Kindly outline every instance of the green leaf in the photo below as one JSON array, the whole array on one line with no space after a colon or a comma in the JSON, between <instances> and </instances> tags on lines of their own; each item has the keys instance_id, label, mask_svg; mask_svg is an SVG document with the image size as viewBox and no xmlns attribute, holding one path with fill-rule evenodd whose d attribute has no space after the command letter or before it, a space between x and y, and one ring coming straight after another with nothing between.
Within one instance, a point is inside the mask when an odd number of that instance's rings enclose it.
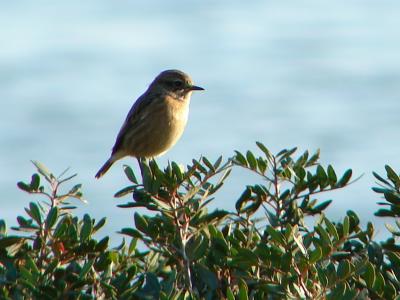
<instances>
[{"instance_id":1,"label":"green leaf","mask_svg":"<svg viewBox=\"0 0 400 300\"><path fill-rule=\"evenodd\" d=\"M349 235L350 222L349 217L350 216L346 216L344 217L343 226L343 236L346 237Z\"/></svg>"},{"instance_id":2,"label":"green leaf","mask_svg":"<svg viewBox=\"0 0 400 300\"><path fill-rule=\"evenodd\" d=\"M267 169L267 164L266 160L265 160L261 157L260 156L257 160L257 165L259 170L262 174L266 174L265 173Z\"/></svg>"},{"instance_id":3,"label":"green leaf","mask_svg":"<svg viewBox=\"0 0 400 300\"><path fill-rule=\"evenodd\" d=\"M263 285L262 288L271 293L276 294L282 296L278 298L275 299L285 299L284 295L285 296L287 296L287 292L286 294L285 291L282 285L281 284L277 284L270 283Z\"/></svg>"},{"instance_id":4,"label":"green leaf","mask_svg":"<svg viewBox=\"0 0 400 300\"><path fill-rule=\"evenodd\" d=\"M130 181L135 184L138 184L138 182L134 173L132 169L132 168L127 165L123 165L124 172L128 179Z\"/></svg>"},{"instance_id":5,"label":"green leaf","mask_svg":"<svg viewBox=\"0 0 400 300\"><path fill-rule=\"evenodd\" d=\"M315 165L319 159L320 155L320 151L319 148L311 158L310 158L305 166L307 167Z\"/></svg>"},{"instance_id":6,"label":"green leaf","mask_svg":"<svg viewBox=\"0 0 400 300\"><path fill-rule=\"evenodd\" d=\"M248 300L248 288L246 283L243 279L239 279L239 290L238 299L241 300Z\"/></svg>"},{"instance_id":7,"label":"green leaf","mask_svg":"<svg viewBox=\"0 0 400 300\"><path fill-rule=\"evenodd\" d=\"M352 255L352 253L351 252L341 251L336 251L331 254L331 259L333 260L340 261L346 259L351 259Z\"/></svg>"},{"instance_id":8,"label":"green leaf","mask_svg":"<svg viewBox=\"0 0 400 300\"><path fill-rule=\"evenodd\" d=\"M328 294L328 299L331 300L342 299L344 300L345 290L346 292L346 286L344 283L340 282L338 282L333 288L331 293Z\"/></svg>"},{"instance_id":9,"label":"green leaf","mask_svg":"<svg viewBox=\"0 0 400 300\"><path fill-rule=\"evenodd\" d=\"M327 229L330 235L333 236L336 241L339 241L339 235L335 226L326 218L324 220L327 227Z\"/></svg>"},{"instance_id":10,"label":"green leaf","mask_svg":"<svg viewBox=\"0 0 400 300\"><path fill-rule=\"evenodd\" d=\"M46 166L45 166L41 163L37 161L32 160L31 162L34 164L40 174L43 175L48 182L51 182L56 179L54 175L48 170Z\"/></svg>"},{"instance_id":11,"label":"green leaf","mask_svg":"<svg viewBox=\"0 0 400 300\"><path fill-rule=\"evenodd\" d=\"M309 156L309 152L307 150L301 155L300 155L296 161L295 166L297 168L303 169L304 166L307 161L307 160Z\"/></svg>"},{"instance_id":12,"label":"green leaf","mask_svg":"<svg viewBox=\"0 0 400 300\"><path fill-rule=\"evenodd\" d=\"M226 293L227 299L228 300L235 300L235 299L234 295L232 291L229 287L228 285Z\"/></svg>"},{"instance_id":13,"label":"green leaf","mask_svg":"<svg viewBox=\"0 0 400 300\"><path fill-rule=\"evenodd\" d=\"M136 212L135 211L134 217L135 225L138 230L142 232L147 234L148 232L148 228L149 226L147 220L142 216Z\"/></svg>"},{"instance_id":14,"label":"green leaf","mask_svg":"<svg viewBox=\"0 0 400 300\"><path fill-rule=\"evenodd\" d=\"M389 210L385 209L379 209L378 211L374 213L375 216L382 217L396 217L397 215L393 212Z\"/></svg>"},{"instance_id":15,"label":"green leaf","mask_svg":"<svg viewBox=\"0 0 400 300\"><path fill-rule=\"evenodd\" d=\"M107 235L106 237L105 237L98 242L95 248L95 251L99 252L103 252L108 248L109 238Z\"/></svg>"},{"instance_id":16,"label":"green leaf","mask_svg":"<svg viewBox=\"0 0 400 300\"><path fill-rule=\"evenodd\" d=\"M246 159L242 153L238 151L235 151L236 155L235 156L235 161L240 165L247 167L248 165Z\"/></svg>"},{"instance_id":17,"label":"green leaf","mask_svg":"<svg viewBox=\"0 0 400 300\"><path fill-rule=\"evenodd\" d=\"M284 149L279 152L279 153L275 156L280 157L279 160L280 161L281 161L290 157L293 153L297 151L297 147L294 147L294 148L287 150L289 149Z\"/></svg>"},{"instance_id":18,"label":"green leaf","mask_svg":"<svg viewBox=\"0 0 400 300\"><path fill-rule=\"evenodd\" d=\"M206 174L208 173L206 168L203 166L202 166L200 162L194 159L192 160L194 167L195 165L196 169L200 171L201 173Z\"/></svg>"},{"instance_id":19,"label":"green leaf","mask_svg":"<svg viewBox=\"0 0 400 300\"><path fill-rule=\"evenodd\" d=\"M161 289L161 287L157 277L154 273L148 272L145 275L146 280L145 281L145 286L139 291L135 294L140 298L137 299L158 299Z\"/></svg>"},{"instance_id":20,"label":"green leaf","mask_svg":"<svg viewBox=\"0 0 400 300\"><path fill-rule=\"evenodd\" d=\"M328 232L320 225L319 224L316 228L317 233L319 234L321 238L324 242L324 244L329 245L331 248L332 244L332 243L329 236Z\"/></svg>"},{"instance_id":21,"label":"green leaf","mask_svg":"<svg viewBox=\"0 0 400 300\"><path fill-rule=\"evenodd\" d=\"M337 278L336 269L334 263L330 261L330 262L326 263L328 264L324 266L325 270L325 274L326 274L328 280L328 284L332 286L336 286L338 282L339 279Z\"/></svg>"},{"instance_id":22,"label":"green leaf","mask_svg":"<svg viewBox=\"0 0 400 300\"><path fill-rule=\"evenodd\" d=\"M378 179L378 180L382 182L388 186L391 186L391 184L386 180L378 174L376 172L372 172L373 176Z\"/></svg>"},{"instance_id":23,"label":"green leaf","mask_svg":"<svg viewBox=\"0 0 400 300\"><path fill-rule=\"evenodd\" d=\"M191 240L189 244L188 242L187 253L188 257L193 261L200 259L203 257L209 248L209 241L207 237L203 235L199 235Z\"/></svg>"},{"instance_id":24,"label":"green leaf","mask_svg":"<svg viewBox=\"0 0 400 300\"><path fill-rule=\"evenodd\" d=\"M304 245L302 237L298 232L294 232L292 236L293 236L293 238L303 255L306 255L307 253L307 251Z\"/></svg>"},{"instance_id":25,"label":"green leaf","mask_svg":"<svg viewBox=\"0 0 400 300\"><path fill-rule=\"evenodd\" d=\"M220 256L221 252L223 256L227 256L228 255L229 247L228 243L222 235L223 234L219 234L218 236L212 238L212 246L214 251L219 253Z\"/></svg>"},{"instance_id":26,"label":"green leaf","mask_svg":"<svg viewBox=\"0 0 400 300\"><path fill-rule=\"evenodd\" d=\"M318 186L318 182L316 176L313 176L308 170L307 173L307 186L311 194Z\"/></svg>"},{"instance_id":27,"label":"green leaf","mask_svg":"<svg viewBox=\"0 0 400 300\"><path fill-rule=\"evenodd\" d=\"M216 290L218 286L218 279L216 275L205 266L201 264L199 264L196 266L196 270L198 274L200 279L207 285L210 290Z\"/></svg>"},{"instance_id":28,"label":"green leaf","mask_svg":"<svg viewBox=\"0 0 400 300\"><path fill-rule=\"evenodd\" d=\"M332 200L327 200L312 208L311 207L311 212L314 214L319 214L325 210L332 202Z\"/></svg>"},{"instance_id":29,"label":"green leaf","mask_svg":"<svg viewBox=\"0 0 400 300\"><path fill-rule=\"evenodd\" d=\"M238 213L242 212L243 207L247 201L251 198L252 191L250 186L247 186L246 188L241 195L237 201L235 207Z\"/></svg>"},{"instance_id":30,"label":"green leaf","mask_svg":"<svg viewBox=\"0 0 400 300\"><path fill-rule=\"evenodd\" d=\"M38 225L41 225L42 223L41 214L38 205L35 203L31 202L29 205L29 209L25 209L25 210L32 219L35 220Z\"/></svg>"},{"instance_id":31,"label":"green leaf","mask_svg":"<svg viewBox=\"0 0 400 300\"><path fill-rule=\"evenodd\" d=\"M245 268L243 269L248 269L252 266L257 266L259 263L258 258L254 253L254 252L248 249L244 248L239 248L237 249L237 253L233 258L232 263L240 265L240 267Z\"/></svg>"},{"instance_id":32,"label":"green leaf","mask_svg":"<svg viewBox=\"0 0 400 300\"><path fill-rule=\"evenodd\" d=\"M259 148L265 155L269 161L273 161L272 160L273 155L271 153L267 148L265 145L260 142L256 142L256 144Z\"/></svg>"},{"instance_id":33,"label":"green leaf","mask_svg":"<svg viewBox=\"0 0 400 300\"><path fill-rule=\"evenodd\" d=\"M384 294L387 299L395 299L394 296L399 294L395 286L389 281L388 280L385 284L384 289Z\"/></svg>"},{"instance_id":34,"label":"green leaf","mask_svg":"<svg viewBox=\"0 0 400 300\"><path fill-rule=\"evenodd\" d=\"M57 206L56 206L52 208L51 208L47 216L46 221L46 225L47 229L51 229L55 224L57 220L59 211Z\"/></svg>"},{"instance_id":35,"label":"green leaf","mask_svg":"<svg viewBox=\"0 0 400 300\"><path fill-rule=\"evenodd\" d=\"M20 266L20 272L22 276L22 278L26 280L27 281L23 283L29 283L29 285L32 285L32 289L33 289L37 282L36 281L37 278L30 272L30 270L23 266Z\"/></svg>"},{"instance_id":36,"label":"green leaf","mask_svg":"<svg viewBox=\"0 0 400 300\"><path fill-rule=\"evenodd\" d=\"M21 181L17 183L18 188L19 188L24 191L30 193L32 192L31 186Z\"/></svg>"},{"instance_id":37,"label":"green leaf","mask_svg":"<svg viewBox=\"0 0 400 300\"><path fill-rule=\"evenodd\" d=\"M336 187L344 187L349 181L352 175L352 171L353 170L350 169L346 170L341 179L337 182Z\"/></svg>"},{"instance_id":38,"label":"green leaf","mask_svg":"<svg viewBox=\"0 0 400 300\"><path fill-rule=\"evenodd\" d=\"M88 241L92 233L93 227L92 220L88 214L85 214L83 218L83 224L81 228L80 235L80 241Z\"/></svg>"},{"instance_id":39,"label":"green leaf","mask_svg":"<svg viewBox=\"0 0 400 300\"><path fill-rule=\"evenodd\" d=\"M70 189L68 193L71 195L75 195L80 193L80 195L81 195L80 191L82 187L82 184L77 184L75 185Z\"/></svg>"},{"instance_id":40,"label":"green leaf","mask_svg":"<svg viewBox=\"0 0 400 300\"><path fill-rule=\"evenodd\" d=\"M328 279L325 273L327 271L324 269L318 268L317 270L318 274L318 278L322 286L325 287L328 285Z\"/></svg>"},{"instance_id":41,"label":"green leaf","mask_svg":"<svg viewBox=\"0 0 400 300\"><path fill-rule=\"evenodd\" d=\"M397 236L400 236L400 233L397 228L396 228L390 224L386 223L385 226L390 233Z\"/></svg>"},{"instance_id":42,"label":"green leaf","mask_svg":"<svg viewBox=\"0 0 400 300\"><path fill-rule=\"evenodd\" d=\"M135 186L131 185L133 186L128 186L122 189L116 193L114 195L115 198L119 198L131 193L135 191Z\"/></svg>"},{"instance_id":43,"label":"green leaf","mask_svg":"<svg viewBox=\"0 0 400 300\"><path fill-rule=\"evenodd\" d=\"M167 295L173 296L172 295L175 290L175 284L177 276L177 272L176 269L174 269L168 274L167 278L161 281L161 289L162 291L160 297L162 294L163 292ZM165 296L165 298L163 298L161 297L160 300L163 299L168 300L173 299L175 298Z\"/></svg>"},{"instance_id":44,"label":"green leaf","mask_svg":"<svg viewBox=\"0 0 400 300\"><path fill-rule=\"evenodd\" d=\"M130 243L129 246L128 252L129 254L133 253L136 249L138 239L136 238L132 238Z\"/></svg>"},{"instance_id":45,"label":"green leaf","mask_svg":"<svg viewBox=\"0 0 400 300\"><path fill-rule=\"evenodd\" d=\"M388 192L392 191L386 188L374 187L373 186L372 190L377 193L383 194L387 192Z\"/></svg>"},{"instance_id":46,"label":"green leaf","mask_svg":"<svg viewBox=\"0 0 400 300\"><path fill-rule=\"evenodd\" d=\"M7 230L6 223L3 219L0 219L0 238L4 235L5 235Z\"/></svg>"},{"instance_id":47,"label":"green leaf","mask_svg":"<svg viewBox=\"0 0 400 300\"><path fill-rule=\"evenodd\" d=\"M347 211L347 216L349 216L350 220L350 232L351 232L359 225L360 221L357 215L354 211L350 210Z\"/></svg>"},{"instance_id":48,"label":"green leaf","mask_svg":"<svg viewBox=\"0 0 400 300\"><path fill-rule=\"evenodd\" d=\"M30 186L31 190L37 191L39 188L40 183L40 179L39 175L35 173L35 174L32 175L31 180Z\"/></svg>"},{"instance_id":49,"label":"green leaf","mask_svg":"<svg viewBox=\"0 0 400 300\"><path fill-rule=\"evenodd\" d=\"M292 267L293 261L293 256L291 251L284 253L280 258L280 266L282 271L285 272L289 272Z\"/></svg>"},{"instance_id":50,"label":"green leaf","mask_svg":"<svg viewBox=\"0 0 400 300\"><path fill-rule=\"evenodd\" d=\"M376 277L375 273L375 269L373 265L369 262L368 262L366 266L366 269L363 276L367 285L368 288L372 288L375 282Z\"/></svg>"},{"instance_id":51,"label":"green leaf","mask_svg":"<svg viewBox=\"0 0 400 300\"><path fill-rule=\"evenodd\" d=\"M257 161L254 155L251 151L247 151L246 156L248 162L251 169L255 170L257 167Z\"/></svg>"},{"instance_id":52,"label":"green leaf","mask_svg":"<svg viewBox=\"0 0 400 300\"><path fill-rule=\"evenodd\" d=\"M218 223L222 221L230 214L229 212L225 210L221 210L217 209L211 213L203 215L196 220L197 219L192 219L191 225L194 226L202 224L209 224Z\"/></svg>"},{"instance_id":53,"label":"green leaf","mask_svg":"<svg viewBox=\"0 0 400 300\"><path fill-rule=\"evenodd\" d=\"M202 160L205 165L209 168L211 172L215 172L215 170L214 166L206 157L202 157Z\"/></svg>"},{"instance_id":54,"label":"green leaf","mask_svg":"<svg viewBox=\"0 0 400 300\"><path fill-rule=\"evenodd\" d=\"M331 187L334 187L337 182L337 177L335 172L332 166L330 165L328 165L327 170L328 180Z\"/></svg>"},{"instance_id":55,"label":"green leaf","mask_svg":"<svg viewBox=\"0 0 400 300\"><path fill-rule=\"evenodd\" d=\"M315 249L312 251L311 252L309 256L309 261L310 265L311 265L318 261L322 258L322 250L320 246L319 245L315 245Z\"/></svg>"},{"instance_id":56,"label":"green leaf","mask_svg":"<svg viewBox=\"0 0 400 300\"><path fill-rule=\"evenodd\" d=\"M351 271L351 266L348 260L343 260L339 262L339 264L337 272L338 278L344 279L348 277L350 275Z\"/></svg>"},{"instance_id":57,"label":"green leaf","mask_svg":"<svg viewBox=\"0 0 400 300\"><path fill-rule=\"evenodd\" d=\"M98 221L96 225L94 225L93 229L93 233L97 232L100 229L105 225L107 219L105 218L107 217L104 217L102 218Z\"/></svg>"},{"instance_id":58,"label":"green leaf","mask_svg":"<svg viewBox=\"0 0 400 300\"><path fill-rule=\"evenodd\" d=\"M68 225L64 222L59 222L54 231L53 236L56 238L61 238L66 232L68 228Z\"/></svg>"},{"instance_id":59,"label":"green leaf","mask_svg":"<svg viewBox=\"0 0 400 300\"><path fill-rule=\"evenodd\" d=\"M279 244L280 245L284 245L286 244L284 238L284 236L280 232L276 230L272 227L267 225L266 230L271 237L272 241L273 241Z\"/></svg>"},{"instance_id":60,"label":"green leaf","mask_svg":"<svg viewBox=\"0 0 400 300\"><path fill-rule=\"evenodd\" d=\"M400 181L399 177L396 173L389 165L385 165L386 173L387 171L387 176L393 183L396 187L399 187L400 185Z\"/></svg>"},{"instance_id":61,"label":"green leaf","mask_svg":"<svg viewBox=\"0 0 400 300\"><path fill-rule=\"evenodd\" d=\"M48 264L46 269L44 273L44 275L50 274L54 274L55 269L58 267L59 267L60 262L56 259L53 260Z\"/></svg>"},{"instance_id":62,"label":"green leaf","mask_svg":"<svg viewBox=\"0 0 400 300\"><path fill-rule=\"evenodd\" d=\"M30 270L31 274L35 277L35 282L40 274L39 270L34 260L29 255L25 257L25 267Z\"/></svg>"},{"instance_id":63,"label":"green leaf","mask_svg":"<svg viewBox=\"0 0 400 300\"><path fill-rule=\"evenodd\" d=\"M221 164L223 157L224 156L219 156L215 163L214 164L214 169L217 170Z\"/></svg>"},{"instance_id":64,"label":"green leaf","mask_svg":"<svg viewBox=\"0 0 400 300\"><path fill-rule=\"evenodd\" d=\"M391 191L389 192L385 192L384 195L385 199L389 202L396 205L400 205L400 195L396 193L394 193Z\"/></svg>"},{"instance_id":65,"label":"green leaf","mask_svg":"<svg viewBox=\"0 0 400 300\"><path fill-rule=\"evenodd\" d=\"M378 271L377 273L376 271L375 283L374 281L373 289L378 293L382 293L385 286L385 280L382 274Z\"/></svg>"},{"instance_id":66,"label":"green leaf","mask_svg":"<svg viewBox=\"0 0 400 300\"><path fill-rule=\"evenodd\" d=\"M142 174L142 176L143 186L146 191L151 192L152 183L153 181L153 176L150 167L144 161L140 161L140 166Z\"/></svg>"},{"instance_id":67,"label":"green leaf","mask_svg":"<svg viewBox=\"0 0 400 300\"><path fill-rule=\"evenodd\" d=\"M82 280L83 278L84 280L86 276L93 266L95 260L94 259L90 259L89 261L85 263L81 270L79 274L79 278Z\"/></svg>"},{"instance_id":68,"label":"green leaf","mask_svg":"<svg viewBox=\"0 0 400 300\"><path fill-rule=\"evenodd\" d=\"M143 235L137 230L133 228L124 228L118 233L125 235L127 235L134 238L139 238L139 239L143 238Z\"/></svg>"},{"instance_id":69,"label":"green leaf","mask_svg":"<svg viewBox=\"0 0 400 300\"><path fill-rule=\"evenodd\" d=\"M180 167L177 163L173 162L172 161L171 165L174 173L178 182L181 182L183 180L183 176L182 171ZM204 161L204 158L203 159Z\"/></svg>"},{"instance_id":70,"label":"green leaf","mask_svg":"<svg viewBox=\"0 0 400 300\"><path fill-rule=\"evenodd\" d=\"M156 205L157 209L157 210L161 211L165 211L166 212L171 211L171 204L167 202L163 201L165 200L152 199L152 202ZM135 203L139 206L139 203ZM149 208L148 206L145 207ZM140 206L142 206L141 204Z\"/></svg>"},{"instance_id":71,"label":"green leaf","mask_svg":"<svg viewBox=\"0 0 400 300\"><path fill-rule=\"evenodd\" d=\"M369 238L372 239L374 234L374 226L372 222L368 222L367 224L367 228L366 232Z\"/></svg>"},{"instance_id":72,"label":"green leaf","mask_svg":"<svg viewBox=\"0 0 400 300\"><path fill-rule=\"evenodd\" d=\"M328 177L325 171L321 165L318 165L316 171L318 180L320 185L322 189L326 186L328 178Z\"/></svg>"}]
</instances>

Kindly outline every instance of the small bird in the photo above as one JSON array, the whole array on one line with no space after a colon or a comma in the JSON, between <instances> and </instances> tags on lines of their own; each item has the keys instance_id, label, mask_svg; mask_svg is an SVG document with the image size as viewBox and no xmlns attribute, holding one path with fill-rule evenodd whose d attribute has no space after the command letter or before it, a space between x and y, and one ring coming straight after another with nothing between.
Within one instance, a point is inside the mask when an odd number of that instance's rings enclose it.
<instances>
[{"instance_id":1,"label":"small bird","mask_svg":"<svg viewBox=\"0 0 400 300\"><path fill-rule=\"evenodd\" d=\"M193 90L205 90L201 87L195 86L190 76L179 70L166 70L159 74L150 85L144 94L139 97L130 110L120 130L113 147L111 156L100 169L94 177L99 178L107 172L114 162L126 156L132 156L138 159L143 158L152 158L163 154L169 150L178 140L181 136L183 132L187 122L189 110L190 98Z\"/></svg>"}]
</instances>

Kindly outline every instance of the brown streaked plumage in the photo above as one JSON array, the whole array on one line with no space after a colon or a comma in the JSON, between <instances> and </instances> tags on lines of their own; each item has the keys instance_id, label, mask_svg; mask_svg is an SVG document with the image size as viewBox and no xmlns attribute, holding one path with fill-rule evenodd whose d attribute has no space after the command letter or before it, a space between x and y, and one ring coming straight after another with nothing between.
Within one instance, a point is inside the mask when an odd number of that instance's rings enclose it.
<instances>
[{"instance_id":1,"label":"brown streaked plumage","mask_svg":"<svg viewBox=\"0 0 400 300\"><path fill-rule=\"evenodd\" d=\"M132 107L127 116L125 121L120 130L118 135L110 157L97 173L95 177L99 178L105 174L114 162L126 156L132 156L138 158L151 158L161 155L170 149L178 140L181 136L187 123L191 93L195 90L203 90L203 88L194 85L191 77L179 70L168 70L161 73L157 76L143 95L139 97Z\"/></svg>"}]
</instances>

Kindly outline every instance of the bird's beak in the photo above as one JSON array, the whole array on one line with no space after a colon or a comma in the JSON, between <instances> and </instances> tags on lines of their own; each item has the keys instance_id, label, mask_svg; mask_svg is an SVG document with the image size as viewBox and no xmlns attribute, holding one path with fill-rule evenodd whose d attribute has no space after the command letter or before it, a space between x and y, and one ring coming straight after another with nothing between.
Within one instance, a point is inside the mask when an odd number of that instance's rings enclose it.
<instances>
[{"instance_id":1,"label":"bird's beak","mask_svg":"<svg viewBox=\"0 0 400 300\"><path fill-rule=\"evenodd\" d=\"M192 85L187 88L192 91L195 90L204 90L204 88L198 86Z\"/></svg>"}]
</instances>

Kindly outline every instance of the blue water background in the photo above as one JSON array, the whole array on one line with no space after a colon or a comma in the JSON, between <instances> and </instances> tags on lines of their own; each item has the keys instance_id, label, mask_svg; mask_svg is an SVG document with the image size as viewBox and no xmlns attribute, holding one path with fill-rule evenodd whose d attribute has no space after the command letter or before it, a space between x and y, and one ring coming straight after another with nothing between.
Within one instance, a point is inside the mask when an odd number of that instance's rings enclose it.
<instances>
[{"instance_id":1,"label":"blue water background","mask_svg":"<svg viewBox=\"0 0 400 300\"><path fill-rule=\"evenodd\" d=\"M0 166L1 216L12 226L29 201L41 199L30 197L16 188L16 181L28 181L34 170L31 159L40 160L58 175L67 167L79 174L74 183L82 183L87 204L83 205L77 202L79 215L88 213L97 218L108 216L108 224L102 235L111 234L115 243L121 239L113 232L133 224L133 211L117 208L116 204L127 202L130 198L114 199L112 194L128 184L121 167L127 163L136 167L136 162L129 158L116 164L104 178L95 181L94 174L108 157L116 135L131 105L160 71L171 68L181 69L191 74L197 84L207 89L192 96L190 118L185 134L176 146L158 161L161 166L172 160L185 164L203 155L215 160L220 154L230 157L234 150L256 150L255 141L262 141L274 152L297 145L301 151L321 149L323 165L333 164L340 173L351 167L356 175L364 175L359 181L342 191L321 195L321 199L335 199L327 214L334 220L340 220L348 209L356 211L364 223L371 219L381 197L370 190L375 184L371 171L383 174L385 163L400 171L399 113L400 108L400 1L392 1L237 1L95 1L0 1L0 96L2 115L0 119ZM234 205L245 185L257 181L256 177L237 169L211 208L234 209ZM387 233L382 220L373 219L382 237Z\"/></svg>"}]
</instances>

